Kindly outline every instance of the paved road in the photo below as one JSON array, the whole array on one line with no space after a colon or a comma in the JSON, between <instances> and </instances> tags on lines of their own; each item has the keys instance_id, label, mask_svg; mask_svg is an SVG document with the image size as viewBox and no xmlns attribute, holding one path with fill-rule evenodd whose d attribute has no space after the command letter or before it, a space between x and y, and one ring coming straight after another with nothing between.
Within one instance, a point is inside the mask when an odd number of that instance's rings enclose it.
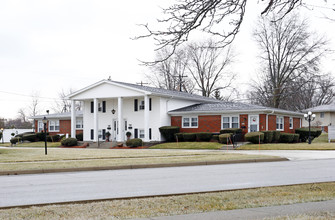
<instances>
[{"instance_id":1,"label":"paved road","mask_svg":"<svg viewBox=\"0 0 335 220\"><path fill-rule=\"evenodd\" d=\"M223 190L268 186L306 183L315 182L335 181L335 159L330 159L326 160L313 160L281 162L261 163L255 163L186 167L160 168L147 169L125 170L101 171L69 173L40 174L30 175L6 176L0 176L0 207L4 207L33 204L39 204L87 200L115 198L120 198L155 195L162 195Z\"/></svg>"},{"instance_id":2,"label":"paved road","mask_svg":"<svg viewBox=\"0 0 335 220\"><path fill-rule=\"evenodd\" d=\"M314 150L260 150L262 151L256 150L237 150L233 151L229 151L229 153L245 154L260 155L266 155L277 156L287 158L290 160L306 160L325 159L335 159L335 151L333 150L324 150L320 151Z\"/></svg>"}]
</instances>

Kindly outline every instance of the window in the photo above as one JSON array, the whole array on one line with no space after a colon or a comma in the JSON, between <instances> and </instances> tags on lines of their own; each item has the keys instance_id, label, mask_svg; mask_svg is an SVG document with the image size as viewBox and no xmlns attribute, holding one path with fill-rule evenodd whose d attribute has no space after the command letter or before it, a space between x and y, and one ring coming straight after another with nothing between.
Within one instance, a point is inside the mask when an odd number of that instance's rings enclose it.
<instances>
[{"instance_id":1,"label":"window","mask_svg":"<svg viewBox=\"0 0 335 220\"><path fill-rule=\"evenodd\" d=\"M82 119L76 119L76 128L78 129L82 129L83 127L83 123Z\"/></svg>"},{"instance_id":2,"label":"window","mask_svg":"<svg viewBox=\"0 0 335 220\"><path fill-rule=\"evenodd\" d=\"M223 130L225 128L239 128L239 117L237 116L223 116L222 119L222 126Z\"/></svg>"},{"instance_id":3,"label":"window","mask_svg":"<svg viewBox=\"0 0 335 220\"><path fill-rule=\"evenodd\" d=\"M289 128L292 129L293 129L293 118L291 116L289 119Z\"/></svg>"},{"instance_id":4,"label":"window","mask_svg":"<svg viewBox=\"0 0 335 220\"><path fill-rule=\"evenodd\" d=\"M43 129L44 131L44 125L42 121L38 121L38 132L42 132Z\"/></svg>"},{"instance_id":5,"label":"window","mask_svg":"<svg viewBox=\"0 0 335 220\"><path fill-rule=\"evenodd\" d=\"M140 130L139 131L139 138L144 138L145 134L144 136L145 131L142 129Z\"/></svg>"},{"instance_id":6,"label":"window","mask_svg":"<svg viewBox=\"0 0 335 220\"><path fill-rule=\"evenodd\" d=\"M185 128L197 128L198 126L198 117L183 117L182 123L182 127Z\"/></svg>"},{"instance_id":7,"label":"window","mask_svg":"<svg viewBox=\"0 0 335 220\"><path fill-rule=\"evenodd\" d=\"M276 129L278 130L282 130L280 131L284 130L284 118L279 116L277 116L276 121Z\"/></svg>"},{"instance_id":8,"label":"window","mask_svg":"<svg viewBox=\"0 0 335 220\"><path fill-rule=\"evenodd\" d=\"M145 102L142 100L140 103L139 109L142 110L146 109L145 108Z\"/></svg>"},{"instance_id":9,"label":"window","mask_svg":"<svg viewBox=\"0 0 335 220\"><path fill-rule=\"evenodd\" d=\"M59 131L59 120L50 120L49 123L49 131L53 132L58 131Z\"/></svg>"},{"instance_id":10,"label":"window","mask_svg":"<svg viewBox=\"0 0 335 220\"><path fill-rule=\"evenodd\" d=\"M322 112L320 114L320 118L324 118L325 114L326 113Z\"/></svg>"}]
</instances>

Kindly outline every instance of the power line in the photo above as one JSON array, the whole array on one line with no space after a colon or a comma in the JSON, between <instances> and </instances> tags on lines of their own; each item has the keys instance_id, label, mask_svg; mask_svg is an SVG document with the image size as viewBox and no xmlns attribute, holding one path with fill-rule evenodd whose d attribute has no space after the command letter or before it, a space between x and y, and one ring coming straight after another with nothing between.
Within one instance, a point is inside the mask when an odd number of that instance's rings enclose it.
<instances>
[{"instance_id":1,"label":"power line","mask_svg":"<svg viewBox=\"0 0 335 220\"><path fill-rule=\"evenodd\" d=\"M35 98L49 99L54 100L56 99L61 100L63 99L57 98L46 97L40 96L29 95L17 93L14 92L0 91L0 93L3 93L13 95L28 97L32 98L37 97Z\"/></svg>"}]
</instances>

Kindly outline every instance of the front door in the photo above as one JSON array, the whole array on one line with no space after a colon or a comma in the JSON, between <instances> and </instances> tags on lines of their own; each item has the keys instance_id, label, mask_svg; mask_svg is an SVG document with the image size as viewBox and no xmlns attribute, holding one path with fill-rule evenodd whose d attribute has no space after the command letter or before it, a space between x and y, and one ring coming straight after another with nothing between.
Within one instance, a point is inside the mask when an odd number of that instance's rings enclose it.
<instances>
[{"instance_id":1,"label":"front door","mask_svg":"<svg viewBox=\"0 0 335 220\"><path fill-rule=\"evenodd\" d=\"M249 118L249 132L255 132L259 131L259 116L257 115L250 115Z\"/></svg>"},{"instance_id":2,"label":"front door","mask_svg":"<svg viewBox=\"0 0 335 220\"><path fill-rule=\"evenodd\" d=\"M119 131L118 124L118 120L114 119L113 122L112 136L112 140L115 141L116 141Z\"/></svg>"}]
</instances>

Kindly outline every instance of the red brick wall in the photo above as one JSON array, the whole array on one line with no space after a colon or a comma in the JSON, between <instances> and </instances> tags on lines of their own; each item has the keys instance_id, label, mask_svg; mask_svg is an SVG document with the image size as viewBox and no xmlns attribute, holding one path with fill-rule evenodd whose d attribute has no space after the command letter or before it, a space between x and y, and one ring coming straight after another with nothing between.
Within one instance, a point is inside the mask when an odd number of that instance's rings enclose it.
<instances>
[{"instance_id":1,"label":"red brick wall","mask_svg":"<svg viewBox=\"0 0 335 220\"><path fill-rule=\"evenodd\" d=\"M171 119L171 125L180 127L180 132L191 132L189 133L198 132L219 132L221 129L221 115L202 115L198 116L198 128L182 128L182 117L180 116L172 116Z\"/></svg>"},{"instance_id":2,"label":"red brick wall","mask_svg":"<svg viewBox=\"0 0 335 220\"><path fill-rule=\"evenodd\" d=\"M69 133L67 134L71 135L71 120L69 119L65 120L59 120L59 124L60 128L59 127L59 132L49 132L49 135L64 134ZM38 132L38 122L36 119L35 124L35 132ZM83 133L83 130L76 130L76 134ZM47 123L47 131L49 127L49 123Z\"/></svg>"},{"instance_id":3,"label":"red brick wall","mask_svg":"<svg viewBox=\"0 0 335 220\"><path fill-rule=\"evenodd\" d=\"M295 132L295 129L300 128L300 120L302 119L298 118L293 118L293 132Z\"/></svg>"},{"instance_id":4,"label":"red brick wall","mask_svg":"<svg viewBox=\"0 0 335 220\"><path fill-rule=\"evenodd\" d=\"M291 133L292 131L289 127L289 117L284 116L284 132L287 133Z\"/></svg>"},{"instance_id":5,"label":"red brick wall","mask_svg":"<svg viewBox=\"0 0 335 220\"><path fill-rule=\"evenodd\" d=\"M265 131L266 129L266 114L260 114L259 117L259 130L261 131Z\"/></svg>"},{"instance_id":6,"label":"red brick wall","mask_svg":"<svg viewBox=\"0 0 335 220\"><path fill-rule=\"evenodd\" d=\"M269 119L268 126L268 130L276 130L276 115L268 115L268 121Z\"/></svg>"}]
</instances>

